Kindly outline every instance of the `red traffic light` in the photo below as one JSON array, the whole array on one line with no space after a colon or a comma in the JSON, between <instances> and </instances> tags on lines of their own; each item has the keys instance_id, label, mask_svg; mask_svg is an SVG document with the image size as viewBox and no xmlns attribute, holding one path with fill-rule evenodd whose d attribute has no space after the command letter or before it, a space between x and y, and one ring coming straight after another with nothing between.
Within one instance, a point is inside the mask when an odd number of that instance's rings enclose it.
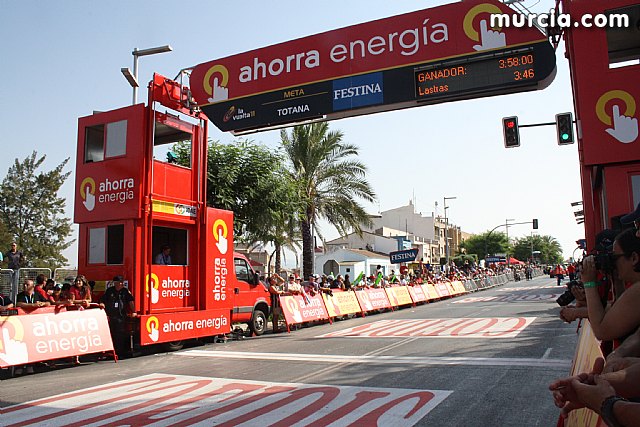
<instances>
[{"instance_id":1,"label":"red traffic light","mask_svg":"<svg viewBox=\"0 0 640 427\"><path fill-rule=\"evenodd\" d=\"M509 122L506 122L506 126L509 128L514 128L515 126L515 122L511 121L507 121Z\"/></svg>"}]
</instances>

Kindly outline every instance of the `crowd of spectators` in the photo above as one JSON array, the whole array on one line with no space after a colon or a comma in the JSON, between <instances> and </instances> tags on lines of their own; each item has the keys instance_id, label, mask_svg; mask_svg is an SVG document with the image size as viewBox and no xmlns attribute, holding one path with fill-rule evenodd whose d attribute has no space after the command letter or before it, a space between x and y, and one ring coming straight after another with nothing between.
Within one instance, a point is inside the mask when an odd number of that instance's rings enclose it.
<instances>
[{"instance_id":1,"label":"crowd of spectators","mask_svg":"<svg viewBox=\"0 0 640 427\"><path fill-rule=\"evenodd\" d=\"M566 418L572 410L586 407L598 413L608 426L640 426L640 311L638 307L640 303L640 203L635 211L621 218L621 223L627 228L621 231L605 230L596 237L596 253L586 256L574 271L575 279L570 289L576 301L575 305L564 307L559 314L564 321L571 322L580 318L587 318L596 338L601 341L601 348L605 358L598 358L590 371L554 381L550 386L554 402L561 410L561 415Z\"/></svg>"}]
</instances>

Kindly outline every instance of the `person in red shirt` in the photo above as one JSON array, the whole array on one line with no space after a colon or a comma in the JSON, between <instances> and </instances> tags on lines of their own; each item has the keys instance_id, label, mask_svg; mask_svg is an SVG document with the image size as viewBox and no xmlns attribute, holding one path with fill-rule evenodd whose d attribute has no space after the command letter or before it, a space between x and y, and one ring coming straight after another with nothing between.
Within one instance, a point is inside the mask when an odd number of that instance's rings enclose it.
<instances>
[{"instance_id":1,"label":"person in red shirt","mask_svg":"<svg viewBox=\"0 0 640 427\"><path fill-rule=\"evenodd\" d=\"M46 277L44 274L40 274L36 277L35 288L35 292L39 294L44 300L49 302L50 303L54 303L55 301L54 299L44 288L46 281Z\"/></svg>"},{"instance_id":2,"label":"person in red shirt","mask_svg":"<svg viewBox=\"0 0 640 427\"><path fill-rule=\"evenodd\" d=\"M88 307L92 301L91 296L91 290L89 285L84 275L80 275L75 278L74 282L69 291L74 305L78 305L84 307Z\"/></svg>"}]
</instances>

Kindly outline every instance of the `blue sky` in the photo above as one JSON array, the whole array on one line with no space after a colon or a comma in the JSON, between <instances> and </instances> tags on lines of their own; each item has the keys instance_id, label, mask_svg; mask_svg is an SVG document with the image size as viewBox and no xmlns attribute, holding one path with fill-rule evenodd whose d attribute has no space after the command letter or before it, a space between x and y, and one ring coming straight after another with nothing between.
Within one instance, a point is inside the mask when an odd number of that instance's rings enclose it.
<instances>
[{"instance_id":1,"label":"blue sky","mask_svg":"<svg viewBox=\"0 0 640 427\"><path fill-rule=\"evenodd\" d=\"M145 87L154 71L173 78L182 69L222 57L337 28L440 5L447 1L396 1L362 0L309 2L287 1L202 2L61 0L53 2L0 0L0 54L3 64L0 70L0 121L3 130L0 176L4 177L15 158L23 159L34 150L47 155L46 168L51 168L70 156L67 170L74 172L78 117L89 115L95 110L114 109L131 103L131 88L119 71L121 67L132 67L132 50L170 44L174 52L140 58L139 80ZM405 205L415 197L418 212L442 214L442 197L458 197L448 202L450 221L469 233L483 233L510 218L518 222L540 219L539 233L557 237L567 257L572 255L576 240L584 236L583 227L576 224L570 203L581 199L577 145L558 147L553 126L521 129L521 148L504 149L500 118L517 114L520 124L554 121L555 113L573 111L568 65L562 43L557 52L557 76L551 85L542 91L457 102L333 121L330 127L344 132L346 141L360 146L360 159L370 168L368 177L380 202L366 207L372 213ZM278 130L248 136L272 148L278 145ZM546 12L554 5L554 0L526 0L534 12ZM61 190L71 217L74 188L71 177ZM531 234L530 224L510 227L510 236L519 237ZM210 137L226 142L235 138L210 126ZM64 254L76 266L76 244ZM337 237L337 232L325 224L324 237ZM146 90L140 90L139 102L146 99Z\"/></svg>"}]
</instances>

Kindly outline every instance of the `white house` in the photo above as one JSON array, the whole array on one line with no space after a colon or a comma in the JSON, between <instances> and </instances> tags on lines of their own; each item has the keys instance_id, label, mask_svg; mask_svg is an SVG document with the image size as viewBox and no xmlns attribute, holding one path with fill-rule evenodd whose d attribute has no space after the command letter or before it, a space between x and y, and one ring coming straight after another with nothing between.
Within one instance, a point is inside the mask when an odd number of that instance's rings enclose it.
<instances>
[{"instance_id":1,"label":"white house","mask_svg":"<svg viewBox=\"0 0 640 427\"><path fill-rule=\"evenodd\" d=\"M352 281L363 271L367 276L375 274L378 265L382 266L382 271L384 275L390 274L392 269L398 270L396 266L390 262L389 256L367 250L355 249L338 249L328 253L316 256L314 265L316 274L336 275L340 274L344 277L347 273Z\"/></svg>"}]
</instances>

